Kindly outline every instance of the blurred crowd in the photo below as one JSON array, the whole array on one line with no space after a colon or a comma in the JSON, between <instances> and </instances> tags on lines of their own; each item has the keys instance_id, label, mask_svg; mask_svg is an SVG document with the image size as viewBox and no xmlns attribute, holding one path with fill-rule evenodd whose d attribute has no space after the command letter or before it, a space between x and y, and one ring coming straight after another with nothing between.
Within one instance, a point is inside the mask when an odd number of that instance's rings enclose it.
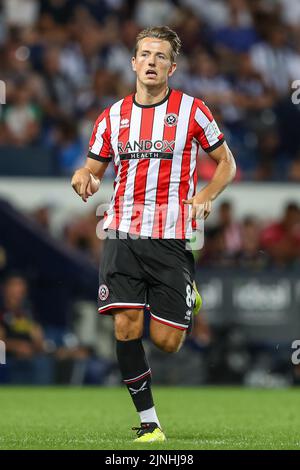
<instances>
[{"instance_id":1,"label":"blurred crowd","mask_svg":"<svg viewBox=\"0 0 300 470\"><path fill-rule=\"evenodd\" d=\"M300 181L300 147L298 133L300 122L300 106L297 102L300 74L300 5L298 0L134 0L2 0L0 8L0 54L1 68L0 77L6 88L6 104L0 107L0 147L15 146L25 148L35 146L48 151L52 154L54 174L67 175L85 159L88 141L95 119L104 108L134 90L135 77L129 65L136 36L141 29L150 25L167 24L178 32L183 44L182 52L178 59L178 70L172 79L171 86L203 99L211 108L235 155L238 165L237 180L279 180ZM199 172L200 178L209 179L214 168L204 155ZM244 231L252 230L253 221L246 221Z\"/></svg>"},{"instance_id":2,"label":"blurred crowd","mask_svg":"<svg viewBox=\"0 0 300 470\"><path fill-rule=\"evenodd\" d=\"M235 213L235 208L229 200L225 200L212 213L211 217L206 220L204 232L204 245L202 249L194 253L198 267L223 269L227 267L260 270L272 268L300 268L300 207L297 202L291 201L286 205L279 220L266 220L266 215L262 213L262 218L250 215L238 220ZM98 266L103 246L103 241L97 237L97 226L101 219L95 216L96 208L80 216L73 217L65 223L60 235L62 241L75 250L85 255L86 259ZM51 227L51 207L42 207L34 212L32 216L37 223L48 231Z\"/></svg>"},{"instance_id":3,"label":"blurred crowd","mask_svg":"<svg viewBox=\"0 0 300 470\"><path fill-rule=\"evenodd\" d=\"M258 270L273 268L296 268L300 266L300 206L295 202L288 203L283 212L282 216L279 220L263 223L255 217L249 215L239 222L235 219L233 206L228 200L220 204L217 224L206 229L204 249L200 251L198 260L199 266L220 268L225 267L237 267Z\"/></svg>"},{"instance_id":4,"label":"blurred crowd","mask_svg":"<svg viewBox=\"0 0 300 470\"><path fill-rule=\"evenodd\" d=\"M5 343L5 365L0 367L0 383L46 385L55 383L76 385L89 384L102 384L109 375L114 365L112 361L98 355L92 345L83 343L74 332L74 322L70 323L67 329L45 323L42 313L36 311L32 287L24 275L18 272L10 272L0 281L0 340Z\"/></svg>"}]
</instances>

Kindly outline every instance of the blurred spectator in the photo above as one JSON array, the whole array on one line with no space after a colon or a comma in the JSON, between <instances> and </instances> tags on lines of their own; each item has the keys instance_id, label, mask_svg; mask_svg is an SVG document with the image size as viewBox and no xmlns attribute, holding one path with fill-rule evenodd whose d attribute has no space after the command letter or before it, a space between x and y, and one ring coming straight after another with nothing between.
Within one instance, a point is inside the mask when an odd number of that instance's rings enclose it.
<instances>
[{"instance_id":1,"label":"blurred spectator","mask_svg":"<svg viewBox=\"0 0 300 470\"><path fill-rule=\"evenodd\" d=\"M119 88L120 82L117 75L106 69L96 70L93 80L93 83L91 88L78 93L77 105L77 109L80 113L89 112L95 112L95 120L93 116L92 127L96 119L102 110L109 106L111 106L119 94ZM89 140L91 133L86 136L86 140Z\"/></svg>"},{"instance_id":2,"label":"blurred spectator","mask_svg":"<svg viewBox=\"0 0 300 470\"><path fill-rule=\"evenodd\" d=\"M288 177L290 181L297 182L299 183L300 181L300 153L295 160L291 163L288 173Z\"/></svg>"},{"instance_id":3,"label":"blurred spectator","mask_svg":"<svg viewBox=\"0 0 300 470\"><path fill-rule=\"evenodd\" d=\"M43 206L38 207L40 208L35 209L33 213L32 214L33 219L37 222L39 226L43 228L45 230L50 232L51 226L51 212L50 214L51 209L51 205L45 205Z\"/></svg>"},{"instance_id":4,"label":"blurred spectator","mask_svg":"<svg viewBox=\"0 0 300 470\"><path fill-rule=\"evenodd\" d=\"M232 204L228 201L225 201L219 206L217 222L215 226L206 228L205 233L205 242L203 250L200 253L199 262L200 266L222 267L229 266L233 266L236 262L236 254L240 251L242 243L240 224L234 220Z\"/></svg>"},{"instance_id":5,"label":"blurred spectator","mask_svg":"<svg viewBox=\"0 0 300 470\"><path fill-rule=\"evenodd\" d=\"M69 245L85 254L87 257L89 259L96 264L100 263L99 262L100 251L101 251L103 244L97 236L97 225L98 221L96 218L96 210L94 209L88 213L81 217L76 218L76 220L71 222L65 227L65 231L64 235L66 240Z\"/></svg>"},{"instance_id":6,"label":"blurred spectator","mask_svg":"<svg viewBox=\"0 0 300 470\"><path fill-rule=\"evenodd\" d=\"M71 41L61 50L61 70L69 79L73 84L75 88L79 90L91 85L93 74L105 65L104 58L106 43L109 38L106 37L106 31L97 25L92 18L85 20L80 17L72 24L76 41Z\"/></svg>"},{"instance_id":7,"label":"blurred spectator","mask_svg":"<svg viewBox=\"0 0 300 470\"><path fill-rule=\"evenodd\" d=\"M226 253L230 256L234 254L240 250L242 242L241 235L241 228L238 222L234 221L233 208L231 202L227 201L223 201L219 207L218 220L218 226L222 229L223 233L224 241L224 248Z\"/></svg>"},{"instance_id":8,"label":"blurred spectator","mask_svg":"<svg viewBox=\"0 0 300 470\"><path fill-rule=\"evenodd\" d=\"M52 372L53 372L51 359L47 357L43 331L41 327L33 318L31 310L28 304L28 288L26 280L21 276L15 275L11 275L4 281L2 292L2 303L0 311L0 339L5 341L8 360L7 366L9 375L8 379L10 383L21 383L44 384L51 383L53 379Z\"/></svg>"},{"instance_id":9,"label":"blurred spectator","mask_svg":"<svg viewBox=\"0 0 300 470\"><path fill-rule=\"evenodd\" d=\"M201 350L209 346L212 340L212 333L211 329L203 312L201 310L201 315L197 315L193 320L193 328L191 334L188 338L189 343L193 345L197 349Z\"/></svg>"},{"instance_id":10,"label":"blurred spectator","mask_svg":"<svg viewBox=\"0 0 300 470\"><path fill-rule=\"evenodd\" d=\"M251 119L250 126L258 125L257 120L258 115L257 114L258 111L263 111L267 108L271 108L274 103L274 96L271 90L263 82L260 75L253 67L250 56L247 54L240 54L235 79L235 91L234 102L236 106L238 106L241 117L243 116L249 123L249 118Z\"/></svg>"},{"instance_id":11,"label":"blurred spectator","mask_svg":"<svg viewBox=\"0 0 300 470\"><path fill-rule=\"evenodd\" d=\"M193 56L192 65L192 73L187 84L188 91L191 95L202 98L212 109L218 106L221 111L224 121L231 122L237 120L237 112L233 104L233 92L231 83L220 73L217 59L205 52L199 51Z\"/></svg>"},{"instance_id":12,"label":"blurred spectator","mask_svg":"<svg viewBox=\"0 0 300 470\"><path fill-rule=\"evenodd\" d=\"M280 156L280 141L275 126L271 127L268 129L264 129L259 133L258 142L259 159L255 174L255 179L260 181L269 180L275 179L276 163Z\"/></svg>"},{"instance_id":13,"label":"blurred spectator","mask_svg":"<svg viewBox=\"0 0 300 470\"><path fill-rule=\"evenodd\" d=\"M255 178L255 172L259 167L262 157L259 146L259 138L263 130L270 126L270 120L273 125L276 116L272 110L275 102L274 92L264 84L260 75L253 67L249 54L241 54L236 69L236 74L234 80L234 93L233 102L236 107L238 114L238 126L231 130L234 143L233 147L236 153L237 159L243 173L243 179ZM273 159L271 173L276 164L276 159ZM273 176L267 175L266 179Z\"/></svg>"},{"instance_id":14,"label":"blurred spectator","mask_svg":"<svg viewBox=\"0 0 300 470\"><path fill-rule=\"evenodd\" d=\"M28 82L24 81L20 81L14 92L12 102L5 107L3 117L0 139L3 143L19 146L34 144L37 140L40 129L40 110L38 106L36 106L32 100L32 93Z\"/></svg>"},{"instance_id":15,"label":"blurred spectator","mask_svg":"<svg viewBox=\"0 0 300 470\"><path fill-rule=\"evenodd\" d=\"M74 92L72 82L62 73L60 65L60 49L57 47L50 47L44 51L43 60L43 82L44 102L43 104L46 115L52 119L56 119L60 116L71 115L75 108L74 97Z\"/></svg>"},{"instance_id":16,"label":"blurred spectator","mask_svg":"<svg viewBox=\"0 0 300 470\"><path fill-rule=\"evenodd\" d=\"M261 73L264 79L266 86L272 86L279 95L284 95L290 92L290 88L291 82L299 78L300 74L300 55L289 46L287 28L281 23L276 24L269 24L265 41L259 43L253 46L251 52L252 61L255 69Z\"/></svg>"},{"instance_id":17,"label":"blurred spectator","mask_svg":"<svg viewBox=\"0 0 300 470\"><path fill-rule=\"evenodd\" d=\"M279 3L281 7L282 11L282 18L285 23L286 24L294 28L299 30L300 20L300 4L298 0L279 0Z\"/></svg>"},{"instance_id":18,"label":"blurred spectator","mask_svg":"<svg viewBox=\"0 0 300 470\"><path fill-rule=\"evenodd\" d=\"M2 46L4 43L6 38L7 32L7 26L4 15L3 9L3 5L1 3L0 6L0 45Z\"/></svg>"},{"instance_id":19,"label":"blurred spectator","mask_svg":"<svg viewBox=\"0 0 300 470\"><path fill-rule=\"evenodd\" d=\"M251 15L248 9L246 0L228 0L229 12L229 17L226 23L215 30L214 35L214 40L220 56L224 56L234 61L234 57L230 55L241 52L247 52L254 45L258 38L253 23Z\"/></svg>"},{"instance_id":20,"label":"blurred spectator","mask_svg":"<svg viewBox=\"0 0 300 470\"><path fill-rule=\"evenodd\" d=\"M236 254L236 261L238 266L243 267L249 269L261 269L265 267L267 263L267 259L264 255L260 248L260 226L257 220L252 217L246 217L243 222L241 226L241 243L240 250Z\"/></svg>"},{"instance_id":21,"label":"blurred spectator","mask_svg":"<svg viewBox=\"0 0 300 470\"><path fill-rule=\"evenodd\" d=\"M281 221L272 223L264 228L261 234L261 245L271 257L275 265L282 266L289 265L296 262L300 255L300 209L297 203L291 202L286 207Z\"/></svg>"},{"instance_id":22,"label":"blurred spectator","mask_svg":"<svg viewBox=\"0 0 300 470\"><path fill-rule=\"evenodd\" d=\"M5 271L5 269L7 265L7 255L6 251L2 245L0 243L0 278L2 278L2 275Z\"/></svg>"},{"instance_id":23,"label":"blurred spectator","mask_svg":"<svg viewBox=\"0 0 300 470\"><path fill-rule=\"evenodd\" d=\"M155 25L163 24L172 23L172 17L175 14L174 9L174 3L170 0L165 0L163 3L159 0L141 0L136 4L135 19L139 27L144 28Z\"/></svg>"},{"instance_id":24,"label":"blurred spectator","mask_svg":"<svg viewBox=\"0 0 300 470\"><path fill-rule=\"evenodd\" d=\"M83 164L83 158L85 158L84 148L79 135L76 123L71 118L65 118L58 121L51 136L50 145L52 148L55 156L59 174L66 175L70 175L75 169Z\"/></svg>"},{"instance_id":25,"label":"blurred spectator","mask_svg":"<svg viewBox=\"0 0 300 470\"><path fill-rule=\"evenodd\" d=\"M213 268L217 267L220 268L228 265L228 260L226 259L225 252L224 234L222 228L218 226L218 227L207 228L205 232L205 241L203 249L200 251L198 260L199 266L204 267L209 267ZM231 265L231 259L230 262Z\"/></svg>"},{"instance_id":26,"label":"blurred spectator","mask_svg":"<svg viewBox=\"0 0 300 470\"><path fill-rule=\"evenodd\" d=\"M193 10L189 8L185 8L176 11L177 17L175 18L176 30L181 38L185 38L182 42L181 49L181 53L178 59L182 58L182 55L185 59L187 58L191 58L191 51L197 51L197 48L202 48L206 50L211 51L211 33L209 28L207 24L203 21L201 17L194 15ZM179 71L180 74L181 63L179 68L176 72L176 76Z\"/></svg>"},{"instance_id":27,"label":"blurred spectator","mask_svg":"<svg viewBox=\"0 0 300 470\"><path fill-rule=\"evenodd\" d=\"M77 17L82 16L88 16L95 19L100 23L103 23L111 11L111 7L113 3L108 0L73 0L75 14Z\"/></svg>"},{"instance_id":28,"label":"blurred spectator","mask_svg":"<svg viewBox=\"0 0 300 470\"><path fill-rule=\"evenodd\" d=\"M189 7L194 14L202 18L211 26L215 27L224 25L227 21L229 16L228 6L225 2L218 0L211 0L208 2L205 0L182 0L182 4Z\"/></svg>"},{"instance_id":29,"label":"blurred spectator","mask_svg":"<svg viewBox=\"0 0 300 470\"><path fill-rule=\"evenodd\" d=\"M75 2L70 0L41 0L40 3L40 12L41 16L48 19L54 23L57 23L63 25L67 23L71 19L73 12Z\"/></svg>"},{"instance_id":30,"label":"blurred spectator","mask_svg":"<svg viewBox=\"0 0 300 470\"><path fill-rule=\"evenodd\" d=\"M138 26L131 20L126 20L120 25L120 29L115 40L111 45L109 49L107 60L108 69L115 73L119 73L124 83L127 86L128 94L134 90L135 82L135 75L131 66L131 60L135 43L135 39L139 31Z\"/></svg>"},{"instance_id":31,"label":"blurred spectator","mask_svg":"<svg viewBox=\"0 0 300 470\"><path fill-rule=\"evenodd\" d=\"M6 22L9 26L28 27L32 27L38 18L39 10L39 4L38 0L3 0L3 8Z\"/></svg>"}]
</instances>

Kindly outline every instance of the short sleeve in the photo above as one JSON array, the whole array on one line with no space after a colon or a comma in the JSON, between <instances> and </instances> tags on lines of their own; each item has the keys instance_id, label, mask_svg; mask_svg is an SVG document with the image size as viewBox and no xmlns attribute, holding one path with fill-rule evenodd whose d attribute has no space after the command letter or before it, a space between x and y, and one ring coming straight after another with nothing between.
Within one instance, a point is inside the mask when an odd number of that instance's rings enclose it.
<instances>
[{"instance_id":1,"label":"short sleeve","mask_svg":"<svg viewBox=\"0 0 300 470\"><path fill-rule=\"evenodd\" d=\"M209 152L213 151L221 145L225 140L224 135L219 129L209 108L205 105L203 101L196 99L196 107L194 117L194 136L201 146L205 152Z\"/></svg>"},{"instance_id":2,"label":"short sleeve","mask_svg":"<svg viewBox=\"0 0 300 470\"><path fill-rule=\"evenodd\" d=\"M98 118L95 123L89 144L89 150L88 157L102 162L108 162L112 160L112 154L110 138L110 132L109 117L106 109Z\"/></svg>"}]
</instances>

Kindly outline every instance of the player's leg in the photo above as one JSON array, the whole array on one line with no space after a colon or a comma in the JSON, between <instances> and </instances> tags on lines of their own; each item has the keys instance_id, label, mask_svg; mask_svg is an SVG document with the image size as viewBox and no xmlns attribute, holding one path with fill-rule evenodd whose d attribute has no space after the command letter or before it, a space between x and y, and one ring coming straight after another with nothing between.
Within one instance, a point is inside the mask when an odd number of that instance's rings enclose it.
<instances>
[{"instance_id":1,"label":"player's leg","mask_svg":"<svg viewBox=\"0 0 300 470\"><path fill-rule=\"evenodd\" d=\"M142 425L148 423L153 423L150 432L152 440L162 440L160 435L159 423L155 410L151 390L151 372L145 354L142 342L144 311L146 292L146 286L140 269L140 265L134 254L134 245L130 239L108 238L105 243L100 269L99 306L98 310L100 314L113 315L116 341L116 352L121 374L139 414ZM154 425L159 431L153 430Z\"/></svg>"},{"instance_id":2,"label":"player's leg","mask_svg":"<svg viewBox=\"0 0 300 470\"><path fill-rule=\"evenodd\" d=\"M192 315L190 323L186 333L187 333L187 336L191 335L193 329L194 319L193 317L197 315L199 315L198 314L202 307L202 302L203 304L202 298L198 290L195 280L193 282L193 292L192 296L193 302L193 315Z\"/></svg>"},{"instance_id":3,"label":"player's leg","mask_svg":"<svg viewBox=\"0 0 300 470\"><path fill-rule=\"evenodd\" d=\"M154 269L153 272L153 280L148 290L148 300L150 307L151 318L150 329L151 338L155 345L167 352L175 352L179 350L185 339L186 333L191 325L196 296L193 285L194 275L194 260L191 252L187 251L183 240L164 240L162 241L157 241L155 251L161 264L161 268L159 274L159 278L154 279Z\"/></svg>"},{"instance_id":4,"label":"player's leg","mask_svg":"<svg viewBox=\"0 0 300 470\"><path fill-rule=\"evenodd\" d=\"M150 336L152 341L157 347L166 352L171 353L179 351L184 341L186 336L186 332L177 328L163 324L154 320L153 321L153 317L150 322Z\"/></svg>"},{"instance_id":5,"label":"player's leg","mask_svg":"<svg viewBox=\"0 0 300 470\"><path fill-rule=\"evenodd\" d=\"M143 333L143 322L144 316L142 310L127 309L125 310L114 310L114 322L116 342L116 349L117 357L123 381L127 387L136 409L140 416L141 426L138 430L138 436L137 440L143 442L160 441L165 440L165 436L161 431L161 427L155 410L151 388L151 371L146 357L141 338Z\"/></svg>"},{"instance_id":6,"label":"player's leg","mask_svg":"<svg viewBox=\"0 0 300 470\"><path fill-rule=\"evenodd\" d=\"M203 301L201 296L198 290L197 285L195 279L193 283L194 300L193 315L197 315L199 312L201 310Z\"/></svg>"},{"instance_id":7,"label":"player's leg","mask_svg":"<svg viewBox=\"0 0 300 470\"><path fill-rule=\"evenodd\" d=\"M155 345L166 352L170 353L179 351L185 339L192 321L194 301L193 282L191 277L183 275L181 269L175 270L173 268L172 277L173 285L162 283L150 287L148 293L151 317L150 326L150 335L152 340Z\"/></svg>"},{"instance_id":8,"label":"player's leg","mask_svg":"<svg viewBox=\"0 0 300 470\"><path fill-rule=\"evenodd\" d=\"M113 312L114 324L115 338L119 341L128 341L142 338L143 333L144 319L143 309L114 309Z\"/></svg>"}]
</instances>

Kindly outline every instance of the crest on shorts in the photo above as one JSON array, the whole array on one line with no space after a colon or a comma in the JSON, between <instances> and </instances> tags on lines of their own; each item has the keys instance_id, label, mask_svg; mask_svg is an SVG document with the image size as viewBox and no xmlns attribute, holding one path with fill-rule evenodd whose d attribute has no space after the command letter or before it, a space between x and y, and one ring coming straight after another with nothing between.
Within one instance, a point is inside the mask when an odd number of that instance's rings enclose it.
<instances>
[{"instance_id":1,"label":"crest on shorts","mask_svg":"<svg viewBox=\"0 0 300 470\"><path fill-rule=\"evenodd\" d=\"M174 113L167 113L164 118L164 122L168 127L172 127L176 125L178 121L178 115Z\"/></svg>"},{"instance_id":2,"label":"crest on shorts","mask_svg":"<svg viewBox=\"0 0 300 470\"><path fill-rule=\"evenodd\" d=\"M104 284L101 284L99 288L99 298L101 301L105 301L108 297L109 295L109 291L108 287Z\"/></svg>"}]
</instances>

